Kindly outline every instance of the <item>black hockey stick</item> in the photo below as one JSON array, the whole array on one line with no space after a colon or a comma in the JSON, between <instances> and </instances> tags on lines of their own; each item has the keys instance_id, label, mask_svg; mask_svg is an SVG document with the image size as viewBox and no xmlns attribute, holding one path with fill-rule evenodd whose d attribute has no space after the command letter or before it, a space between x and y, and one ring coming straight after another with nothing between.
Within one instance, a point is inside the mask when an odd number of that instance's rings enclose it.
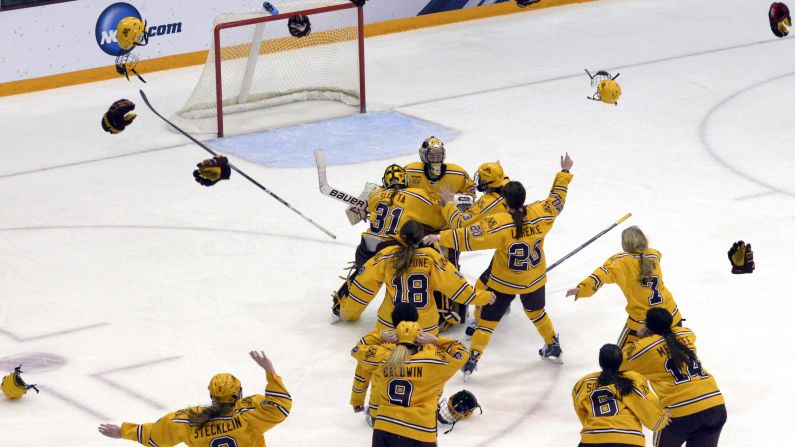
<instances>
[{"instance_id":1,"label":"black hockey stick","mask_svg":"<svg viewBox=\"0 0 795 447\"><path fill-rule=\"evenodd\" d=\"M330 237L336 240L336 236L293 207L293 206L249 176L231 163L229 163L230 168L248 180L256 186L267 193L275 199L307 221ZM214 156L219 155L205 144L199 141L164 117L152 106L143 90L139 90L140 95L147 106L151 111L164 121L193 142Z\"/></svg>"},{"instance_id":2,"label":"black hockey stick","mask_svg":"<svg viewBox=\"0 0 795 447\"><path fill-rule=\"evenodd\" d=\"M593 237L580 246L563 257L551 265L545 270L548 272L572 256L580 251L611 230L632 216L632 213L627 213L627 214Z\"/></svg>"}]
</instances>

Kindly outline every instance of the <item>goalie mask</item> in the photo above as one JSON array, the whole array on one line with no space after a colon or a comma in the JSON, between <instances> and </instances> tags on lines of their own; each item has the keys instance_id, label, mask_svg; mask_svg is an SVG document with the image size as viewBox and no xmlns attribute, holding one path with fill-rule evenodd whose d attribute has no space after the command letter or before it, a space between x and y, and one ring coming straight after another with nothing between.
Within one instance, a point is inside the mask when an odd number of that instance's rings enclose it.
<instances>
[{"instance_id":1,"label":"goalie mask","mask_svg":"<svg viewBox=\"0 0 795 447\"><path fill-rule=\"evenodd\" d=\"M593 75L592 75L586 70L591 79L591 86L597 88L597 90L592 97L588 97L589 100L600 101L609 104L613 104L617 105L617 102L622 93L619 85L615 80L620 74L620 73L612 77L607 71L600 71Z\"/></svg>"},{"instance_id":2,"label":"goalie mask","mask_svg":"<svg viewBox=\"0 0 795 447\"><path fill-rule=\"evenodd\" d=\"M300 38L309 35L311 31L311 24L308 16L304 15L294 15L289 18L288 23L288 29L291 35L295 37Z\"/></svg>"},{"instance_id":3,"label":"goalie mask","mask_svg":"<svg viewBox=\"0 0 795 447\"><path fill-rule=\"evenodd\" d=\"M3 393L8 400L18 400L26 393L28 389L33 389L38 393L39 391L36 387L36 385L28 385L22 380L21 376L22 370L21 371L22 364L11 373L5 376L2 380L1 388Z\"/></svg>"},{"instance_id":4,"label":"goalie mask","mask_svg":"<svg viewBox=\"0 0 795 447\"><path fill-rule=\"evenodd\" d=\"M382 178L382 184L385 189L388 189L396 186L398 189L407 187L407 183L406 172L404 168L396 164L393 164L387 167Z\"/></svg>"},{"instance_id":5,"label":"goalie mask","mask_svg":"<svg viewBox=\"0 0 795 447\"><path fill-rule=\"evenodd\" d=\"M482 409L473 393L466 390L461 390L454 394L448 399L444 399L440 401L437 411L437 420L441 423L453 426L444 434L451 432L457 422L472 415L475 409L479 409L482 415Z\"/></svg>"},{"instance_id":6,"label":"goalie mask","mask_svg":"<svg viewBox=\"0 0 795 447\"><path fill-rule=\"evenodd\" d=\"M221 404L224 403L233 403L240 399L242 392L241 382L237 378L231 374L225 373L213 375L208 388L213 402Z\"/></svg>"},{"instance_id":7,"label":"goalie mask","mask_svg":"<svg viewBox=\"0 0 795 447\"><path fill-rule=\"evenodd\" d=\"M117 30L117 41L120 47L124 50L130 50L136 45L143 46L148 43L148 36L146 32L146 23L135 17L124 17L119 23Z\"/></svg>"},{"instance_id":8,"label":"goalie mask","mask_svg":"<svg viewBox=\"0 0 795 447\"><path fill-rule=\"evenodd\" d=\"M504 175L504 171L499 162L489 162L481 165L476 172L474 176L474 180L477 190L484 193L487 189L493 189L501 187L508 183L509 179Z\"/></svg>"},{"instance_id":9,"label":"goalie mask","mask_svg":"<svg viewBox=\"0 0 795 447\"><path fill-rule=\"evenodd\" d=\"M420 160L425 164L425 174L431 180L436 180L443 175L443 164L445 157L445 150L443 142L437 138L432 136L426 139L425 139L419 151Z\"/></svg>"}]
</instances>

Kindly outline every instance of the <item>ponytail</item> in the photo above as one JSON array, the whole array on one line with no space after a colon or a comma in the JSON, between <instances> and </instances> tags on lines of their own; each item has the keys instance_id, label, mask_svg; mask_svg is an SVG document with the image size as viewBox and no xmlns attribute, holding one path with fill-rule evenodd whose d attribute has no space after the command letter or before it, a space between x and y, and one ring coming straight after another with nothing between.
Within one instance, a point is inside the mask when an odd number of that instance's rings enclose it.
<instances>
[{"instance_id":1,"label":"ponytail","mask_svg":"<svg viewBox=\"0 0 795 447\"><path fill-rule=\"evenodd\" d=\"M424 236L424 229L422 225L414 220L410 220L404 224L400 231L400 237L404 244L395 252L396 256L395 263L395 277L401 276L407 272L415 255L420 243Z\"/></svg>"},{"instance_id":2,"label":"ponytail","mask_svg":"<svg viewBox=\"0 0 795 447\"><path fill-rule=\"evenodd\" d=\"M645 235L639 227L632 226L625 229L622 233L622 247L625 252L632 253L637 253L640 255L639 262L640 272L637 278L642 284L652 278L652 261L644 256L644 252L648 249L648 241Z\"/></svg>"},{"instance_id":3,"label":"ponytail","mask_svg":"<svg viewBox=\"0 0 795 447\"><path fill-rule=\"evenodd\" d=\"M651 280L652 274L652 263L650 259L646 258L641 251L639 260L640 266L640 273L638 279L642 284L650 280Z\"/></svg>"},{"instance_id":4,"label":"ponytail","mask_svg":"<svg viewBox=\"0 0 795 447\"><path fill-rule=\"evenodd\" d=\"M519 239L522 237L523 231L524 215L525 217L526 210L524 206L522 206L518 209L510 209L509 213L512 217L515 229L514 238Z\"/></svg>"},{"instance_id":5,"label":"ponytail","mask_svg":"<svg viewBox=\"0 0 795 447\"><path fill-rule=\"evenodd\" d=\"M617 345L611 344L606 344L600 349L599 358L599 363L603 370L598 377L597 381L598 385L602 386L613 385L621 398L632 392L634 385L633 380L618 371L623 360L623 354L621 350Z\"/></svg>"},{"instance_id":6,"label":"ponytail","mask_svg":"<svg viewBox=\"0 0 795 447\"><path fill-rule=\"evenodd\" d=\"M406 360L411 354L408 346L404 344L399 344L394 348L385 362L384 367L384 372L385 376L401 376Z\"/></svg>"},{"instance_id":7,"label":"ponytail","mask_svg":"<svg viewBox=\"0 0 795 447\"><path fill-rule=\"evenodd\" d=\"M393 185L388 188L393 190L390 196L389 202L389 206L392 206L394 202L395 197L400 190L400 185Z\"/></svg>"},{"instance_id":8,"label":"ponytail","mask_svg":"<svg viewBox=\"0 0 795 447\"><path fill-rule=\"evenodd\" d=\"M526 192L521 182L511 181L504 185L502 192L509 210L509 213L512 217L515 229L514 239L520 239L523 232L522 230L526 209L524 205L526 197Z\"/></svg>"},{"instance_id":9,"label":"ponytail","mask_svg":"<svg viewBox=\"0 0 795 447\"><path fill-rule=\"evenodd\" d=\"M230 414L236 403L214 403L208 407L203 407L199 410L192 408L187 409L189 424L194 427L202 428L211 420L217 417Z\"/></svg>"},{"instance_id":10,"label":"ponytail","mask_svg":"<svg viewBox=\"0 0 795 447\"><path fill-rule=\"evenodd\" d=\"M698 358L694 352L678 339L676 334L671 329L673 317L667 310L660 308L651 308L646 315L646 327L653 333L662 336L665 340L668 346L669 354L675 365L680 367L684 364L686 365L694 362L698 362Z\"/></svg>"}]
</instances>

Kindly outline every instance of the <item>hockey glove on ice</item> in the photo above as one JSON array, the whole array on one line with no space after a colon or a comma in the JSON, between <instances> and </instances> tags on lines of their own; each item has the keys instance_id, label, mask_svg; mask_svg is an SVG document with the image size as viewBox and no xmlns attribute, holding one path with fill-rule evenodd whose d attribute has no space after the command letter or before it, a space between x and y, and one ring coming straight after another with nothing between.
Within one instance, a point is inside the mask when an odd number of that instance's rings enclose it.
<instances>
[{"instance_id":1,"label":"hockey glove on ice","mask_svg":"<svg viewBox=\"0 0 795 447\"><path fill-rule=\"evenodd\" d=\"M740 240L740 241L734 243L728 252L728 256L732 266L732 274L739 274L752 273L755 267L751 245Z\"/></svg>"},{"instance_id":2,"label":"hockey glove on ice","mask_svg":"<svg viewBox=\"0 0 795 447\"><path fill-rule=\"evenodd\" d=\"M128 113L135 109L135 105L132 101L125 99L120 99L112 104L107 112L103 116L101 124L104 131L114 134L122 132L125 128L127 126L133 122L137 115L134 113Z\"/></svg>"},{"instance_id":3,"label":"hockey glove on ice","mask_svg":"<svg viewBox=\"0 0 795 447\"><path fill-rule=\"evenodd\" d=\"M196 181L202 185L207 186L211 186L215 184L219 181L229 179L231 174L231 169L228 163L228 159L224 156L220 155L216 155L215 157L203 161L197 164L198 169L193 171L193 175Z\"/></svg>"},{"instance_id":4,"label":"hockey glove on ice","mask_svg":"<svg viewBox=\"0 0 795 447\"><path fill-rule=\"evenodd\" d=\"M789 9L784 3L779 2L775 2L771 4L769 11L769 20L772 32L778 37L783 37L787 36L789 32L788 27L792 26Z\"/></svg>"}]
</instances>

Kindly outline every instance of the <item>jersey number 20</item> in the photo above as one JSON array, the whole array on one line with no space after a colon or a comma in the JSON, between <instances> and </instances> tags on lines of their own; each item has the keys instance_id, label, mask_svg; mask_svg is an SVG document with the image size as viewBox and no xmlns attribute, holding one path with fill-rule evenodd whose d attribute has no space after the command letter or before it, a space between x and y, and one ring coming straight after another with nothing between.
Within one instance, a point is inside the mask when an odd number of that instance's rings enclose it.
<instances>
[{"instance_id":1,"label":"jersey number 20","mask_svg":"<svg viewBox=\"0 0 795 447\"><path fill-rule=\"evenodd\" d=\"M530 267L534 268L540 264L542 256L540 245L543 239L538 239L531 250L529 245L524 242L517 242L510 245L508 249L508 268L514 271L527 271Z\"/></svg>"}]
</instances>

